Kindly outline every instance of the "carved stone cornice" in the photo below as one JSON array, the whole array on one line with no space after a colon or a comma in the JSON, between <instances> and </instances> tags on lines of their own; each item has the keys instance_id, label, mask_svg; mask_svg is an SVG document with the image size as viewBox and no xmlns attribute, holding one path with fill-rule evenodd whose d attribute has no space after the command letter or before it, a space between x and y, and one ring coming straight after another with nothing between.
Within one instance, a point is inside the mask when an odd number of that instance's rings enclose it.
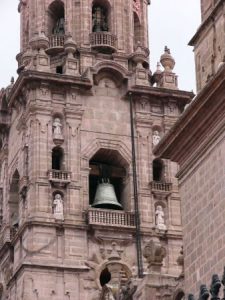
<instances>
[{"instance_id":1,"label":"carved stone cornice","mask_svg":"<svg viewBox=\"0 0 225 300\"><path fill-rule=\"evenodd\" d=\"M20 75L18 79L14 85L10 93L9 104L9 106L13 106L12 105L16 99L22 88L26 83L33 84L34 87L37 87L44 81L50 85L57 85L58 87L63 86L67 86L71 87L74 86L78 86L81 88L79 89L89 90L92 86L92 85L89 79L78 76L61 75L60 77L55 74L48 72L43 72L31 70L28 70L21 72Z\"/></svg>"}]
</instances>

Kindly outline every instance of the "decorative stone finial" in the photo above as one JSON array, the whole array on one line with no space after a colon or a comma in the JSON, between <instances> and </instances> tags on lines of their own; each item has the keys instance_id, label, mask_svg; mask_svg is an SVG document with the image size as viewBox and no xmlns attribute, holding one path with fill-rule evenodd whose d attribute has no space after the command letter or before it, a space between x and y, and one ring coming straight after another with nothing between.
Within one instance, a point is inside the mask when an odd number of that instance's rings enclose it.
<instances>
[{"instance_id":1,"label":"decorative stone finial","mask_svg":"<svg viewBox=\"0 0 225 300\"><path fill-rule=\"evenodd\" d=\"M157 65L156 70L153 75L152 80L152 84L156 83L157 87L161 86L160 85L160 84L162 77L162 73L161 66L160 62L157 62Z\"/></svg>"},{"instance_id":2,"label":"decorative stone finial","mask_svg":"<svg viewBox=\"0 0 225 300\"><path fill-rule=\"evenodd\" d=\"M73 55L75 52L77 47L75 42L72 37L71 33L68 33L64 46L65 52L69 55L67 56L73 57Z\"/></svg>"},{"instance_id":3,"label":"decorative stone finial","mask_svg":"<svg viewBox=\"0 0 225 300\"><path fill-rule=\"evenodd\" d=\"M44 32L43 31L41 32L36 32L34 37L30 40L30 44L33 50L46 50L49 46L49 40L46 36Z\"/></svg>"},{"instance_id":4,"label":"decorative stone finial","mask_svg":"<svg viewBox=\"0 0 225 300\"><path fill-rule=\"evenodd\" d=\"M170 49L166 46L165 45L164 54L161 56L160 61L166 72L167 71L172 71L175 65L175 61L173 57L171 56Z\"/></svg>"},{"instance_id":5,"label":"decorative stone finial","mask_svg":"<svg viewBox=\"0 0 225 300\"><path fill-rule=\"evenodd\" d=\"M166 249L158 242L151 240L145 247L143 252L143 256L144 256L149 264L149 268L153 268L154 271L160 272L160 271L164 257L166 256Z\"/></svg>"}]
</instances>

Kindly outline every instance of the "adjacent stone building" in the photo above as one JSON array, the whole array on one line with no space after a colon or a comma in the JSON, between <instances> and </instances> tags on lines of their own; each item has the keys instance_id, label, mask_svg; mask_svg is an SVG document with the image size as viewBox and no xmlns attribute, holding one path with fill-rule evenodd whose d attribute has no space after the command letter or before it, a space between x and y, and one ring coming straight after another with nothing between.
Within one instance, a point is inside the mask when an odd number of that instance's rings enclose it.
<instances>
[{"instance_id":1,"label":"adjacent stone building","mask_svg":"<svg viewBox=\"0 0 225 300\"><path fill-rule=\"evenodd\" d=\"M20 0L19 9L21 16L21 50L17 57L19 78L0 93L0 217L1 224L0 239L0 299L78 300L113 299L179 299L183 297L182 283L177 279L182 277L182 233L180 209L180 201L176 179L177 165L167 160L156 159L151 150L176 121L193 95L178 89L176 74L172 71L175 63L167 46L160 60L163 70L159 66L152 76L149 65L147 8L149 0L54 0Z\"/></svg>"},{"instance_id":2,"label":"adjacent stone building","mask_svg":"<svg viewBox=\"0 0 225 300\"><path fill-rule=\"evenodd\" d=\"M225 176L225 136L224 132L225 122L225 74L224 55L225 47L224 40L225 36L224 27L224 1L202 1L202 23L197 32L191 41L195 51L197 82L199 92L193 101L162 142L158 146L155 153L163 158L170 159L178 163L180 167L177 176L179 180L179 187L181 198L184 250L184 257L185 293L194 293L198 297L200 284L204 283L209 286L213 273L222 274L225 263L225 223L224 219L225 211L225 204L224 200L225 194L224 184Z\"/></svg>"}]
</instances>

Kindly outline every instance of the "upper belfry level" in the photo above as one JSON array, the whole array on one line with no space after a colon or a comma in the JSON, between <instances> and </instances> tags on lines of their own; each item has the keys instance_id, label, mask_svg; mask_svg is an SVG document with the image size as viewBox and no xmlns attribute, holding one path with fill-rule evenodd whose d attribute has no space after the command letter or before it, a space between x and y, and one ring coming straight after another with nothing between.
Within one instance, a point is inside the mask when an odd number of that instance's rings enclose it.
<instances>
[{"instance_id":1,"label":"upper belfry level","mask_svg":"<svg viewBox=\"0 0 225 300\"><path fill-rule=\"evenodd\" d=\"M202 22L197 31L189 43L189 45L194 46L195 62L196 75L197 87L197 91L200 91L209 81L216 73L221 65L224 61L225 57L225 32L224 28L225 18L225 0L201 0L201 10Z\"/></svg>"},{"instance_id":2,"label":"upper belfry level","mask_svg":"<svg viewBox=\"0 0 225 300\"><path fill-rule=\"evenodd\" d=\"M26 50L30 41L34 38L37 33L43 32L49 40L50 48L63 46L66 36L70 34L78 47L99 50L104 53L115 52L132 53L138 42L144 47L148 47L147 5L150 3L150 0L131 0L127 1L121 0L68 0L64 1L58 0L20 0L19 11L21 14L21 52Z\"/></svg>"}]
</instances>

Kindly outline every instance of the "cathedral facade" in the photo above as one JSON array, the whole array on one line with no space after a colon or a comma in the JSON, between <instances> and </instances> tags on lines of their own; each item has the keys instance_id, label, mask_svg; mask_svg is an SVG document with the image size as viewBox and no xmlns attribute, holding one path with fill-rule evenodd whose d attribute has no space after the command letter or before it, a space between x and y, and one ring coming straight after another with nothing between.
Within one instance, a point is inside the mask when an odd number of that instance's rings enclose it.
<instances>
[{"instance_id":1,"label":"cathedral facade","mask_svg":"<svg viewBox=\"0 0 225 300\"><path fill-rule=\"evenodd\" d=\"M0 239L0 299L18 300L23 299L55 300L146 299L181 299L184 295L182 286L183 268L181 215L177 181L175 177L177 165L168 160L156 159L152 150L176 121L194 95L178 90L177 77L173 70L175 62L167 46L160 60L163 70L158 66L153 75L150 70L149 62L147 10L150 0L54 0L20 0L18 9L21 16L21 49L17 57L19 78L0 93L0 218L1 222Z\"/></svg>"}]
</instances>

